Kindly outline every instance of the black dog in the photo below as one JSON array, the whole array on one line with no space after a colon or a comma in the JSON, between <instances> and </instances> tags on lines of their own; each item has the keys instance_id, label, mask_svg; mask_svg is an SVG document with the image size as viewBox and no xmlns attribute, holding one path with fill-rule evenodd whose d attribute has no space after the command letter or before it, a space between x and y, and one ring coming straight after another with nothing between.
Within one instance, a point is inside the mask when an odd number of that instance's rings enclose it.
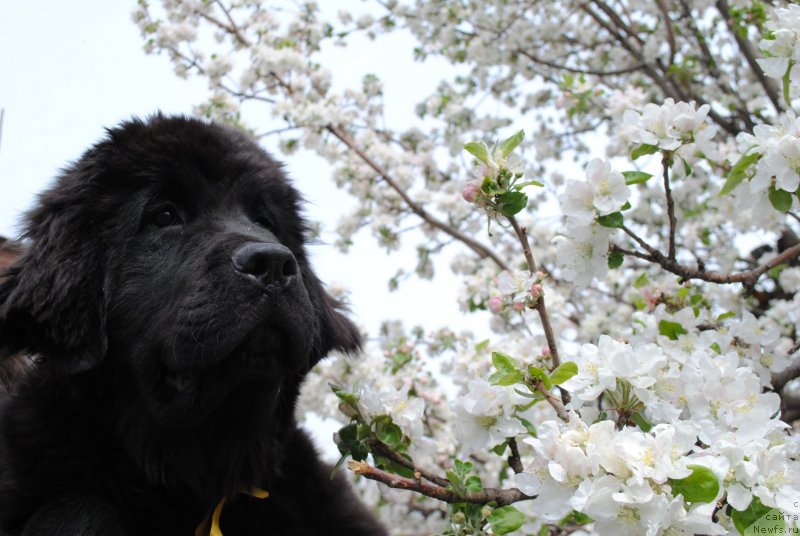
<instances>
[{"instance_id":1,"label":"black dog","mask_svg":"<svg viewBox=\"0 0 800 536\"><path fill-rule=\"evenodd\" d=\"M311 269L304 246L304 222L299 212L300 197L274 160L240 132L193 119L157 115L145 122L134 120L112 130L62 174L27 217L27 250L0 283L0 356L28 352L36 361L4 403L0 428L0 524L3 535L209 535L380 535L386 533L359 502L341 476L331 479L331 468L320 461L309 439L297 426L294 413L299 386L308 370L331 350L354 351L361 345L358 332L326 292Z\"/></svg>"}]
</instances>

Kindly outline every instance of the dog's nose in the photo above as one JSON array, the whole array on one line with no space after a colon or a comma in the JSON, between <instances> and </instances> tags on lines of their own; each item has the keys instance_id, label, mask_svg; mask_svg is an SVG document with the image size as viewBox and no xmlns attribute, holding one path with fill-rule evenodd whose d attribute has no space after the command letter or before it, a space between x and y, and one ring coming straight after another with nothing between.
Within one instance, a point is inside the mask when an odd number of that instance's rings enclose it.
<instances>
[{"instance_id":1,"label":"dog's nose","mask_svg":"<svg viewBox=\"0 0 800 536\"><path fill-rule=\"evenodd\" d=\"M239 273L253 277L264 285L283 284L291 277L298 274L298 267L295 257L289 249L281 244L271 243L247 243L235 251L232 256L232 262L234 267Z\"/></svg>"}]
</instances>

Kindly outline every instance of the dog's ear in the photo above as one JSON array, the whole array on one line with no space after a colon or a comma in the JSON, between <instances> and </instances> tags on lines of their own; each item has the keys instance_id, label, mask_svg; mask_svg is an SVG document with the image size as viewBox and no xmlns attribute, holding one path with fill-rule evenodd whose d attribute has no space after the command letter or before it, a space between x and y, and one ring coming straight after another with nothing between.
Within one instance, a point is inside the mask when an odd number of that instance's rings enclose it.
<instances>
[{"instance_id":1,"label":"dog's ear","mask_svg":"<svg viewBox=\"0 0 800 536\"><path fill-rule=\"evenodd\" d=\"M324 313L322 314L328 319L323 324L323 344L327 343L329 347L327 351L334 350L338 350L347 353L356 353L361 350L362 342L361 335L356 325L343 314L344 308L343 304L338 300L334 298L327 292L323 290L322 295Z\"/></svg>"},{"instance_id":2,"label":"dog's ear","mask_svg":"<svg viewBox=\"0 0 800 536\"><path fill-rule=\"evenodd\" d=\"M343 304L328 293L315 275L310 271L305 274L306 286L319 316L320 322L320 338L314 346L310 367L315 364L332 350L336 350L348 353L356 353L361 349L362 341L360 333L354 323L344 315L345 308Z\"/></svg>"},{"instance_id":3,"label":"dog's ear","mask_svg":"<svg viewBox=\"0 0 800 536\"><path fill-rule=\"evenodd\" d=\"M25 236L28 242L25 253L8 271L0 284L0 346L5 354L24 352L46 356L46 362L73 372L91 368L101 360L106 350L104 297L103 292L105 257L94 207L87 205L92 197L89 182L82 174L87 172L75 167L60 177L55 188L43 194L37 207L28 214Z\"/></svg>"}]
</instances>

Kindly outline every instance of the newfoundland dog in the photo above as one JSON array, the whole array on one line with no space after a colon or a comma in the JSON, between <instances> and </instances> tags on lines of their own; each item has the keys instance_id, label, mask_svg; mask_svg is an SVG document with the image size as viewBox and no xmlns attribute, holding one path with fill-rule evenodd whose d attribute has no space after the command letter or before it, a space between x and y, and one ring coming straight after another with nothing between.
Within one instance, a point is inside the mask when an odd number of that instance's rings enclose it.
<instances>
[{"instance_id":1,"label":"newfoundland dog","mask_svg":"<svg viewBox=\"0 0 800 536\"><path fill-rule=\"evenodd\" d=\"M0 283L0 355L30 354L36 363L20 377L3 403L0 424L0 529L3 535L380 535L386 533L354 495L341 475L331 478L331 468L319 460L311 441L295 422L295 404L304 375L331 350L354 352L361 345L358 332L312 271L304 244L305 223L300 214L301 200L276 161L239 131L193 119L158 115L145 121L133 120L108 131L107 136L64 171L27 217L25 255L10 267Z\"/></svg>"}]
</instances>

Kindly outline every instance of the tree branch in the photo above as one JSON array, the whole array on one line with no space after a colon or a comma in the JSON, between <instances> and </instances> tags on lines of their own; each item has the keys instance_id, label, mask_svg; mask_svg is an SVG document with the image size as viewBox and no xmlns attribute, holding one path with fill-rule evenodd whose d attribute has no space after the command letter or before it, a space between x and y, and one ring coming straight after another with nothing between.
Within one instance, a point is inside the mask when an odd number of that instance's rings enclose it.
<instances>
[{"instance_id":1,"label":"tree branch","mask_svg":"<svg viewBox=\"0 0 800 536\"><path fill-rule=\"evenodd\" d=\"M776 391L780 391L791 381L796 378L800 377L800 359L796 359L787 368L780 372L773 374L771 380L772 387ZM792 356L800 350L800 341L794 345L794 347L788 352L788 356Z\"/></svg>"},{"instance_id":2,"label":"tree branch","mask_svg":"<svg viewBox=\"0 0 800 536\"><path fill-rule=\"evenodd\" d=\"M347 465L351 471L368 479L380 482L392 488L413 491L432 498L448 503L459 503L464 502L476 504L484 504L495 501L499 507L521 501L536 498L526 495L516 488L504 489L487 488L480 492L467 492L463 497L441 486L426 483L418 479L411 479L390 473L376 468L363 461L350 460Z\"/></svg>"},{"instance_id":3,"label":"tree branch","mask_svg":"<svg viewBox=\"0 0 800 536\"><path fill-rule=\"evenodd\" d=\"M506 263L492 250L453 227L435 218L420 205L411 199L408 195L382 166L377 163L359 147L347 131L337 125L326 125L325 129L338 139L354 152L388 184L401 198L410 210L429 225L444 232L455 239L463 243L477 254L481 258L489 258L503 270L509 269Z\"/></svg>"},{"instance_id":4,"label":"tree branch","mask_svg":"<svg viewBox=\"0 0 800 536\"><path fill-rule=\"evenodd\" d=\"M411 461L395 452L389 448L383 443L379 441L370 441L370 451L374 454L387 458L399 465L413 471L415 474L419 474L421 477L438 486L445 487L449 485L449 481L445 478L436 475L418 467Z\"/></svg>"},{"instance_id":5,"label":"tree branch","mask_svg":"<svg viewBox=\"0 0 800 536\"><path fill-rule=\"evenodd\" d=\"M657 4L663 18L667 33L667 38L670 50L669 65L673 64L676 54L676 42L671 20L669 16L669 11L664 1L665 0L657 0Z\"/></svg>"},{"instance_id":6,"label":"tree branch","mask_svg":"<svg viewBox=\"0 0 800 536\"><path fill-rule=\"evenodd\" d=\"M774 267L791 260L800 257L800 245L793 246L765 263L751 270L731 274L727 274L696 269L682 265L675 261L669 259L656 250L647 246L649 254L644 254L623 249L613 244L611 248L624 254L633 256L657 264L666 270L680 277L685 281L696 279L719 284L728 284L741 283L747 287L752 287L762 275ZM646 244L624 225L622 230L641 244Z\"/></svg>"},{"instance_id":7,"label":"tree branch","mask_svg":"<svg viewBox=\"0 0 800 536\"><path fill-rule=\"evenodd\" d=\"M553 369L557 368L561 363L556 339L545 303L545 296L541 295L536 303L536 307L548 345ZM531 275L535 274L537 270L537 266L530 247L526 228L520 226L515 217L513 215L507 217L517 237L523 248L523 252ZM562 397L565 403L569 403L570 399L570 395L566 390L562 390Z\"/></svg>"},{"instance_id":8,"label":"tree branch","mask_svg":"<svg viewBox=\"0 0 800 536\"><path fill-rule=\"evenodd\" d=\"M741 37L731 23L731 16L729 6L726 0L717 0L715 5L725 21L728 28L738 45L741 53L745 58L751 70L756 78L763 88L774 107L777 113L781 113L784 109L778 92L778 88L773 81L765 76L755 57L755 52L752 45L749 40Z\"/></svg>"},{"instance_id":9,"label":"tree branch","mask_svg":"<svg viewBox=\"0 0 800 536\"><path fill-rule=\"evenodd\" d=\"M663 177L665 191L667 211L669 226L668 259L672 261L676 261L675 238L677 224L675 214L675 205L671 190L669 178L669 172L673 157L672 152L665 152L662 157Z\"/></svg>"}]
</instances>

